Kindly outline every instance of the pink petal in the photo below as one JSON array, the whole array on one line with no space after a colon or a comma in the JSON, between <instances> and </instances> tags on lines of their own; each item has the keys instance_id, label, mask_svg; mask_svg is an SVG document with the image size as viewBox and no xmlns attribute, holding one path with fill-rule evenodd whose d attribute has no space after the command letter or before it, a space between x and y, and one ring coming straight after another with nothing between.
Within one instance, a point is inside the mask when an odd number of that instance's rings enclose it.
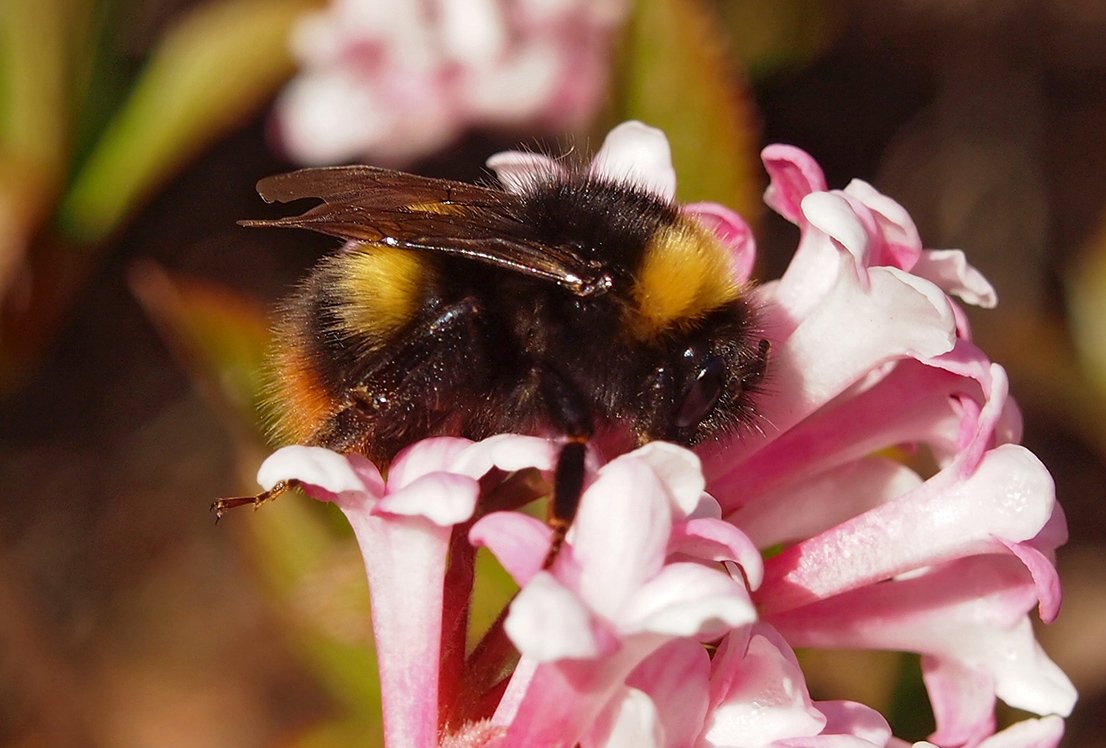
<instances>
[{"instance_id":1,"label":"pink petal","mask_svg":"<svg viewBox=\"0 0 1106 748\"><path fill-rule=\"evenodd\" d=\"M682 213L693 217L709 229L730 251L731 270L733 279L739 284L745 284L751 277L756 257L756 245L752 230L740 215L720 204L708 202L700 202L681 206Z\"/></svg>"},{"instance_id":2,"label":"pink petal","mask_svg":"<svg viewBox=\"0 0 1106 748\"><path fill-rule=\"evenodd\" d=\"M948 293L959 297L969 304L986 308L994 308L997 304L997 295L993 287L980 272L968 263L963 252L959 250L928 250L923 252L917 264L913 269L914 273L933 282Z\"/></svg>"},{"instance_id":3,"label":"pink petal","mask_svg":"<svg viewBox=\"0 0 1106 748\"><path fill-rule=\"evenodd\" d=\"M953 468L965 476L976 470L985 452L993 445L996 427L1004 413L1008 395L1008 379L1004 369L1000 366L991 364L987 376L980 379L987 389L985 401L974 418L965 419L962 429L963 434ZM961 406L967 410L969 406L974 407L971 403L961 402Z\"/></svg>"},{"instance_id":4,"label":"pink petal","mask_svg":"<svg viewBox=\"0 0 1106 748\"><path fill-rule=\"evenodd\" d=\"M562 659L596 658L611 651L617 644L617 640L580 600L575 594L567 589L548 572L538 572L521 590L513 602L504 625L507 634L522 654L539 662L549 662Z\"/></svg>"},{"instance_id":5,"label":"pink petal","mask_svg":"<svg viewBox=\"0 0 1106 748\"><path fill-rule=\"evenodd\" d=\"M1004 541L1003 545L1024 564L1033 577L1039 601L1039 615L1044 623L1052 623L1058 614L1062 598L1060 582L1054 560L1042 553L1030 543L1013 543Z\"/></svg>"},{"instance_id":6,"label":"pink petal","mask_svg":"<svg viewBox=\"0 0 1106 748\"><path fill-rule=\"evenodd\" d=\"M707 639L719 636L734 628L754 621L757 615L744 587L719 570L708 568L696 563L674 563L668 565L658 574L643 585L628 606L620 612L619 624L621 630L632 632L650 632L669 635Z\"/></svg>"},{"instance_id":7,"label":"pink petal","mask_svg":"<svg viewBox=\"0 0 1106 748\"><path fill-rule=\"evenodd\" d=\"M989 723L994 694L1010 705L1041 714L1069 714L1076 696L1070 681L1039 648L1026 613L1035 603L1036 590L1024 567L1013 556L985 555L963 558L920 575L872 585L768 618L793 646L806 647L879 649L920 652L938 720L938 736L959 740L984 733Z\"/></svg>"},{"instance_id":8,"label":"pink petal","mask_svg":"<svg viewBox=\"0 0 1106 748\"><path fill-rule=\"evenodd\" d=\"M810 193L826 190L826 181L821 168L813 158L799 148L787 145L773 144L763 149L761 156L771 181L770 185L765 195L765 202L782 216L797 225L802 225L805 221L800 205L803 198Z\"/></svg>"},{"instance_id":9,"label":"pink petal","mask_svg":"<svg viewBox=\"0 0 1106 748\"><path fill-rule=\"evenodd\" d=\"M704 492L700 497L697 505L685 519L720 519L722 516L721 507L715 498Z\"/></svg>"},{"instance_id":10,"label":"pink petal","mask_svg":"<svg viewBox=\"0 0 1106 748\"><path fill-rule=\"evenodd\" d=\"M914 489L921 485L922 479L914 472L900 463L885 458L871 457L842 465L775 492L764 495L730 515L727 520L741 528L758 548L768 548L784 542L790 543L814 536Z\"/></svg>"},{"instance_id":11,"label":"pink petal","mask_svg":"<svg viewBox=\"0 0 1106 748\"><path fill-rule=\"evenodd\" d=\"M628 598L647 580L659 572L663 564L672 522L668 496L649 464L630 455L624 455L605 465L582 499L570 538L575 559L583 570L580 593L599 614L614 620Z\"/></svg>"},{"instance_id":12,"label":"pink petal","mask_svg":"<svg viewBox=\"0 0 1106 748\"><path fill-rule=\"evenodd\" d=\"M896 201L879 192L864 180L853 179L844 190L844 194L859 202L871 211L877 223L883 246L883 254L873 258L873 264L893 266L916 274L915 266L922 253L922 243L915 224L906 209Z\"/></svg>"},{"instance_id":13,"label":"pink petal","mask_svg":"<svg viewBox=\"0 0 1106 748\"><path fill-rule=\"evenodd\" d=\"M1006 550L998 538L1016 542L1034 537L1049 519L1055 502L1052 480L1044 466L1028 450L1016 445L1003 445L987 453L976 472L961 480L950 479L950 470L943 471L916 490L797 545L766 562L766 579L758 594L762 613L782 611L912 570L968 555Z\"/></svg>"},{"instance_id":14,"label":"pink petal","mask_svg":"<svg viewBox=\"0 0 1106 748\"><path fill-rule=\"evenodd\" d=\"M540 746L544 748L569 748L579 742L603 711L605 706L622 691L626 679L636 666L663 642L654 640L626 642L620 650L598 660L567 660L541 665L534 671L525 695L512 719L504 748ZM495 721L501 720L497 713Z\"/></svg>"},{"instance_id":15,"label":"pink petal","mask_svg":"<svg viewBox=\"0 0 1106 748\"><path fill-rule=\"evenodd\" d=\"M832 735L853 736L873 745L882 746L891 738L891 730L885 718L878 712L860 703L848 701L817 701L814 705L827 719L822 735Z\"/></svg>"},{"instance_id":16,"label":"pink petal","mask_svg":"<svg viewBox=\"0 0 1106 748\"><path fill-rule=\"evenodd\" d=\"M755 590L763 580L763 560L756 547L746 534L732 524L712 519L693 519L675 526L668 545L668 556L677 554L701 561L720 562L734 562L741 566L745 579L750 589Z\"/></svg>"},{"instance_id":17,"label":"pink petal","mask_svg":"<svg viewBox=\"0 0 1106 748\"><path fill-rule=\"evenodd\" d=\"M336 496L344 493L365 494L370 498L379 498L384 492L384 484L378 471L369 464L358 471L346 456L323 448L293 445L279 449L263 462L258 471L257 482L267 491L280 481L294 479L300 481L309 493L323 500L333 500Z\"/></svg>"},{"instance_id":18,"label":"pink petal","mask_svg":"<svg viewBox=\"0 0 1106 748\"><path fill-rule=\"evenodd\" d=\"M443 588L451 528L435 525L421 518L380 518L367 512L344 509L353 529L365 561L371 598L383 706L385 741L388 746L432 747L437 745L439 655L442 623Z\"/></svg>"},{"instance_id":19,"label":"pink petal","mask_svg":"<svg viewBox=\"0 0 1106 748\"><path fill-rule=\"evenodd\" d=\"M726 683L725 691L712 691L712 704L701 739L709 745L721 746L742 745L768 745L777 740L819 734L827 720L814 706L809 697L804 677L790 648L767 627L759 627L743 653L726 639L717 652L713 663L712 682Z\"/></svg>"},{"instance_id":20,"label":"pink petal","mask_svg":"<svg viewBox=\"0 0 1106 748\"><path fill-rule=\"evenodd\" d=\"M705 455L706 474L712 487L730 471L719 471L717 462L724 458L733 470L741 459L799 423L883 363L906 357L927 359L951 350L955 340L954 321L945 298L934 286L889 268L874 268L869 271L870 288L865 292L850 272L842 272L833 290L787 339L772 349L771 385L773 397L761 400L761 421L772 426L764 439L750 434L728 444L725 456ZM864 335L847 335L841 331L864 329ZM725 509L729 508L723 497L715 493Z\"/></svg>"},{"instance_id":21,"label":"pink petal","mask_svg":"<svg viewBox=\"0 0 1106 748\"><path fill-rule=\"evenodd\" d=\"M655 746L659 748L667 744L664 728L660 720L656 703L646 693L634 688L624 688L621 693L596 721L588 735L580 741L581 748L640 748L644 746Z\"/></svg>"},{"instance_id":22,"label":"pink petal","mask_svg":"<svg viewBox=\"0 0 1106 748\"><path fill-rule=\"evenodd\" d=\"M692 745L702 729L708 706L709 692L710 658L701 644L688 639L675 639L657 650L634 670L627 679L627 685L645 692L656 706L659 722L663 725L665 740L659 745L678 747Z\"/></svg>"},{"instance_id":23,"label":"pink petal","mask_svg":"<svg viewBox=\"0 0 1106 748\"><path fill-rule=\"evenodd\" d=\"M662 131L634 120L620 124L612 129L594 158L591 167L593 172L610 179L631 182L669 200L675 198L676 176L671 161L671 153L667 138Z\"/></svg>"},{"instance_id":24,"label":"pink petal","mask_svg":"<svg viewBox=\"0 0 1106 748\"><path fill-rule=\"evenodd\" d=\"M552 471L556 461L558 448L553 441L540 437L510 434L493 436L473 444L456 454L450 463L450 472L458 472L476 478L482 477L493 468L498 468L508 473L533 467L543 471Z\"/></svg>"},{"instance_id":25,"label":"pink petal","mask_svg":"<svg viewBox=\"0 0 1106 748\"><path fill-rule=\"evenodd\" d=\"M565 172L563 166L554 159L543 154L521 151L506 151L497 153L487 159L486 166L495 172L496 176L507 192L515 194L522 194L527 192L537 183Z\"/></svg>"},{"instance_id":26,"label":"pink petal","mask_svg":"<svg viewBox=\"0 0 1106 748\"><path fill-rule=\"evenodd\" d=\"M398 491L390 492L376 504L374 512L410 516L421 516L440 526L450 526L461 523L472 517L479 494L479 484L474 478L442 472L438 472L421 476L411 481Z\"/></svg>"},{"instance_id":27,"label":"pink petal","mask_svg":"<svg viewBox=\"0 0 1106 748\"><path fill-rule=\"evenodd\" d=\"M863 270L868 267L876 228L873 217L859 210L842 192L815 192L802 199L801 207L811 226L815 227L832 239L851 255L862 286L864 282ZM833 285L833 277L828 277L825 282L824 291ZM813 292L814 297L820 297L823 293Z\"/></svg>"},{"instance_id":28,"label":"pink petal","mask_svg":"<svg viewBox=\"0 0 1106 748\"><path fill-rule=\"evenodd\" d=\"M939 453L953 451L957 445L950 440L949 431L955 437L961 418L954 406L957 399L970 396L981 397L977 383L916 361L899 361L889 374L873 385L859 390L849 390L755 453L755 459L739 460L745 439L725 451L704 455L710 489L729 511L761 501L768 495L774 495L893 444L925 443ZM716 475L725 467L729 468L728 474Z\"/></svg>"},{"instance_id":29,"label":"pink petal","mask_svg":"<svg viewBox=\"0 0 1106 748\"><path fill-rule=\"evenodd\" d=\"M433 437L416 442L400 451L389 466L387 473L387 486L389 492L395 492L422 476L443 471L450 471L451 463L472 444L471 440L454 437Z\"/></svg>"},{"instance_id":30,"label":"pink petal","mask_svg":"<svg viewBox=\"0 0 1106 748\"><path fill-rule=\"evenodd\" d=\"M990 673L973 668L959 661L945 657L922 657L923 676L938 728L929 736L930 740L940 745L973 745L994 732L996 699L994 679Z\"/></svg>"},{"instance_id":31,"label":"pink petal","mask_svg":"<svg viewBox=\"0 0 1106 748\"><path fill-rule=\"evenodd\" d=\"M677 517L686 517L698 508L705 486L700 459L695 453L685 448L665 442L655 441L633 451L629 454L646 464L651 468L670 498Z\"/></svg>"},{"instance_id":32,"label":"pink petal","mask_svg":"<svg viewBox=\"0 0 1106 748\"><path fill-rule=\"evenodd\" d=\"M955 327L949 306L938 290L890 268L874 268L869 271L870 289L864 290L850 270L841 270L838 282L823 301L773 353L772 387L775 397L764 403L764 420L779 430L786 430L827 402L882 363L904 357L931 358L952 349L955 338ZM863 335L841 334L850 330L865 330ZM850 261L843 256L838 262L846 266Z\"/></svg>"},{"instance_id":33,"label":"pink petal","mask_svg":"<svg viewBox=\"0 0 1106 748\"><path fill-rule=\"evenodd\" d=\"M469 539L473 546L487 546L520 587L525 586L540 569L551 541L551 531L548 525L522 513L505 511L490 514L477 521L470 530Z\"/></svg>"}]
</instances>

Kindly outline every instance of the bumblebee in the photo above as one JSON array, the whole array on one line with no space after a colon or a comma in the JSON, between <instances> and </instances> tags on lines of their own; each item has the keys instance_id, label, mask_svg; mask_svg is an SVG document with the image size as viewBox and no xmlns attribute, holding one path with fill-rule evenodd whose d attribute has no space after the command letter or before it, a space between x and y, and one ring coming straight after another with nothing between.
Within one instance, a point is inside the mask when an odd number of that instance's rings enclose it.
<instances>
[{"instance_id":1,"label":"bumblebee","mask_svg":"<svg viewBox=\"0 0 1106 748\"><path fill-rule=\"evenodd\" d=\"M297 216L241 222L246 226L306 228L348 241L340 251L323 259L285 306L277 327L273 360L276 430L281 440L362 454L383 466L405 445L433 435L458 435L476 439L503 432L560 435L564 440L554 475L550 518L556 551L575 513L582 487L586 444L599 434L615 434L628 446L662 439L689 446L734 430L754 418L754 397L767 365L768 343L759 336L756 307L731 274L728 252L711 231L664 198L632 183L577 169L532 179L519 193L366 166L305 169L260 180L257 189L267 203L314 198L323 202ZM215 510L268 497L221 501Z\"/></svg>"}]
</instances>

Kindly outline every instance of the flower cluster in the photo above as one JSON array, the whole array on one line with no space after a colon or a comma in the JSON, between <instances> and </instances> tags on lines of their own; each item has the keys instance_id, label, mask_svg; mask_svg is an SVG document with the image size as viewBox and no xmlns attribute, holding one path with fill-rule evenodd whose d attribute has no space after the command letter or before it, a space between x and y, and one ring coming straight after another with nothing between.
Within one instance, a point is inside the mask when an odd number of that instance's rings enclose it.
<instances>
[{"instance_id":1,"label":"flower cluster","mask_svg":"<svg viewBox=\"0 0 1106 748\"><path fill-rule=\"evenodd\" d=\"M1029 617L1034 607L1047 623L1061 604L1053 553L1067 535L1049 472L1019 442L1020 419L1003 370L975 347L958 301L993 306L994 290L957 250L925 250L905 209L861 181L830 191L816 162L795 147L771 146L762 154L771 180L766 201L802 232L795 258L782 278L754 288L772 350L767 390L758 401L761 428L695 452L658 442L589 469L588 486L562 553L543 570L550 528L519 511L488 511L486 497L529 469L551 471L557 446L544 438L506 434L480 442L438 437L409 446L391 465L386 479L365 459L306 447L286 447L267 460L258 478L264 487L294 477L315 497L337 503L352 523L369 572L388 746L902 746L878 712L857 702L812 700L793 648L873 649L918 652L937 725L928 743L939 746L1055 746L1076 697L1070 682L1036 644ZM463 628L474 546L488 547L521 588L504 619L466 660ZM665 136L635 122L612 131L593 168L633 178L670 197L675 189ZM741 218L717 205L684 206L732 248L736 280L747 281L756 247ZM538 156L504 153L490 162L510 190L534 170L556 168ZM995 700L1038 715L996 732Z\"/></svg>"},{"instance_id":2,"label":"flower cluster","mask_svg":"<svg viewBox=\"0 0 1106 748\"><path fill-rule=\"evenodd\" d=\"M626 13L624 0L367 0L334 0L324 9L307 17L293 33L293 52L303 69L278 100L276 113L281 142L292 157L308 164L334 163L359 157L398 165L435 151L472 126L513 126L534 122L555 132L578 127L587 121L602 101L608 77L610 38Z\"/></svg>"}]
</instances>

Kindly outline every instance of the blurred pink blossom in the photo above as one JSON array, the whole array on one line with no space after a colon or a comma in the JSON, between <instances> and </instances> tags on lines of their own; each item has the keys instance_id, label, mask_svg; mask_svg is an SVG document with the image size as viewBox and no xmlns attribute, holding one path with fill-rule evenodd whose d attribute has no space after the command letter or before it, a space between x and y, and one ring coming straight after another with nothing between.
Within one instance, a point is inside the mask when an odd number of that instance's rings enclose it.
<instances>
[{"instance_id":1,"label":"blurred pink blossom","mask_svg":"<svg viewBox=\"0 0 1106 748\"><path fill-rule=\"evenodd\" d=\"M1000 748L1057 746L1076 696L1071 683L1038 646L1031 627L1031 610L1050 622L1061 604L1053 553L1066 539L1066 527L1048 471L1019 442L1021 423L1002 369L975 347L958 301L994 306L994 291L958 251L924 249L906 210L862 181L829 191L817 163L799 149L771 145L763 154L771 180L766 201L801 230L796 256L783 277L754 289L773 348L759 429L692 451L655 443L599 466L594 455L576 522L553 566L541 569L551 532L544 524L509 507L482 510L481 491L495 491L491 477L530 467L549 473L555 460L556 445L538 437L503 435L476 444L460 439L430 439L407 448L390 467L387 483L365 459L297 446L280 450L261 469L262 486L295 477L317 498L336 502L350 519L364 554L372 592L388 746L827 746L904 746L878 712L858 702L812 699L793 648L876 649L919 653L937 728L922 745ZM498 632L520 655L505 682L474 680L450 654L470 588L452 589L447 579L474 544L489 548L521 587ZM635 122L614 129L591 168L633 180L671 199L676 184L664 134ZM755 244L741 217L717 205L684 206L733 251L733 272L743 282L751 270ZM511 152L489 161L507 189L517 189L533 172L560 168L544 157ZM996 733L996 700L1037 715ZM931 463L923 474L909 465Z\"/></svg>"},{"instance_id":2,"label":"blurred pink blossom","mask_svg":"<svg viewBox=\"0 0 1106 748\"><path fill-rule=\"evenodd\" d=\"M275 112L280 142L294 160L314 165L363 160L395 165L408 162L445 146L470 127L536 126L554 133L586 125L603 100L609 75L611 37L627 12L624 0L332 0L327 7L306 17L293 31L292 50L302 69L279 98Z\"/></svg>"}]
</instances>

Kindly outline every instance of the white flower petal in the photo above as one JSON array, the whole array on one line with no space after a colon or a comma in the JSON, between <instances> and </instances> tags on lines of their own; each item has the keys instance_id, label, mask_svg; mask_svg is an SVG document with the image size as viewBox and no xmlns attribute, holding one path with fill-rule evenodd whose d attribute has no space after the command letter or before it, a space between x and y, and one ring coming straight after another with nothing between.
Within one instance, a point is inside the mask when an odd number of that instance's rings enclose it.
<instances>
[{"instance_id":1,"label":"white flower petal","mask_svg":"<svg viewBox=\"0 0 1106 748\"><path fill-rule=\"evenodd\" d=\"M454 460L472 444L470 440L454 437L432 437L415 443L400 451L388 468L388 490L393 493L425 475L441 472L454 472L450 468Z\"/></svg>"},{"instance_id":2,"label":"white flower petal","mask_svg":"<svg viewBox=\"0 0 1106 748\"><path fill-rule=\"evenodd\" d=\"M662 131L634 120L620 124L611 130L593 161L592 171L610 179L632 182L666 199L675 198L676 176L671 161L671 153L667 138Z\"/></svg>"},{"instance_id":3,"label":"white flower petal","mask_svg":"<svg viewBox=\"0 0 1106 748\"><path fill-rule=\"evenodd\" d=\"M586 738L581 741L582 748L641 748L645 746L668 746L663 726L660 721L657 708L652 699L642 691L634 688L624 688L611 706L606 709Z\"/></svg>"},{"instance_id":4,"label":"white flower petal","mask_svg":"<svg viewBox=\"0 0 1106 748\"><path fill-rule=\"evenodd\" d=\"M506 151L495 154L487 159L486 166L494 172L506 191L515 194L524 194L531 190L535 185L547 179L564 173L563 167L554 159L543 154L521 151Z\"/></svg>"},{"instance_id":5,"label":"white flower petal","mask_svg":"<svg viewBox=\"0 0 1106 748\"><path fill-rule=\"evenodd\" d=\"M997 304L997 294L993 287L979 271L968 263L962 250L925 250L911 272L932 282L949 293L958 296L967 303L986 308L994 308Z\"/></svg>"},{"instance_id":6,"label":"white flower petal","mask_svg":"<svg viewBox=\"0 0 1106 748\"><path fill-rule=\"evenodd\" d=\"M826 723L826 717L815 708L809 696L803 675L794 656L782 641L774 641L760 633L753 635L744 654L725 642L715 658L713 681L725 684L727 690L713 697L717 704L709 715L703 737L708 745L730 748L758 748L771 745L773 741L819 734ZM729 671L728 678L718 671Z\"/></svg>"},{"instance_id":7,"label":"white flower petal","mask_svg":"<svg viewBox=\"0 0 1106 748\"><path fill-rule=\"evenodd\" d=\"M519 593L511 605L504 627L510 639L524 656L540 662L550 662L565 659L595 658L610 651L613 643L600 624L576 596L547 572L538 572Z\"/></svg>"},{"instance_id":8,"label":"white flower petal","mask_svg":"<svg viewBox=\"0 0 1106 748\"><path fill-rule=\"evenodd\" d=\"M861 269L867 267L870 252L869 239L873 227L867 226L861 221L856 209L842 194L831 192L816 192L806 196L802 201L801 207L810 224L814 226L836 241L852 255L857 267Z\"/></svg>"},{"instance_id":9,"label":"white flower petal","mask_svg":"<svg viewBox=\"0 0 1106 748\"><path fill-rule=\"evenodd\" d=\"M356 469L345 456L324 448L293 445L279 449L263 462L258 472L257 481L267 491L280 481L294 479L309 486L317 486L334 495L357 492L378 498L384 493L384 484L375 468L362 466L361 470Z\"/></svg>"},{"instance_id":10,"label":"white flower petal","mask_svg":"<svg viewBox=\"0 0 1106 748\"><path fill-rule=\"evenodd\" d=\"M468 476L439 472L422 476L412 481L398 491L390 492L376 504L375 511L398 515L422 517L440 526L451 526L468 520L473 514L479 494L479 483Z\"/></svg>"},{"instance_id":11,"label":"white flower petal","mask_svg":"<svg viewBox=\"0 0 1106 748\"><path fill-rule=\"evenodd\" d=\"M781 543L799 541L816 535L842 522L917 488L923 481L915 472L900 463L881 457L871 457L850 462L761 497L726 518L740 527L759 548L768 548Z\"/></svg>"},{"instance_id":12,"label":"white flower petal","mask_svg":"<svg viewBox=\"0 0 1106 748\"><path fill-rule=\"evenodd\" d=\"M450 470L477 478L482 477L494 467L509 473L533 467L543 471L551 471L554 467L557 457L558 447L556 443L546 438L511 434L501 434L480 441L457 453L450 463Z\"/></svg>"},{"instance_id":13,"label":"white flower petal","mask_svg":"<svg viewBox=\"0 0 1106 748\"><path fill-rule=\"evenodd\" d=\"M574 525L571 541L575 559L583 570L579 584L581 596L602 616L615 621L620 615L620 609L644 582L656 574L663 566L672 523L670 503L663 486L649 465L631 455L624 455L607 464L583 496Z\"/></svg>"},{"instance_id":14,"label":"white flower petal","mask_svg":"<svg viewBox=\"0 0 1106 748\"><path fill-rule=\"evenodd\" d=\"M649 465L668 492L678 512L677 517L686 517L696 510L700 503L705 487L705 482L699 457L693 452L685 448L665 442L651 442L629 454Z\"/></svg>"},{"instance_id":15,"label":"white flower petal","mask_svg":"<svg viewBox=\"0 0 1106 748\"><path fill-rule=\"evenodd\" d=\"M668 565L656 576L643 585L619 619L620 628L625 631L658 633L677 636L708 637L718 636L734 628L754 621L757 614L743 586L719 570L708 568L696 563L674 563Z\"/></svg>"}]
</instances>

